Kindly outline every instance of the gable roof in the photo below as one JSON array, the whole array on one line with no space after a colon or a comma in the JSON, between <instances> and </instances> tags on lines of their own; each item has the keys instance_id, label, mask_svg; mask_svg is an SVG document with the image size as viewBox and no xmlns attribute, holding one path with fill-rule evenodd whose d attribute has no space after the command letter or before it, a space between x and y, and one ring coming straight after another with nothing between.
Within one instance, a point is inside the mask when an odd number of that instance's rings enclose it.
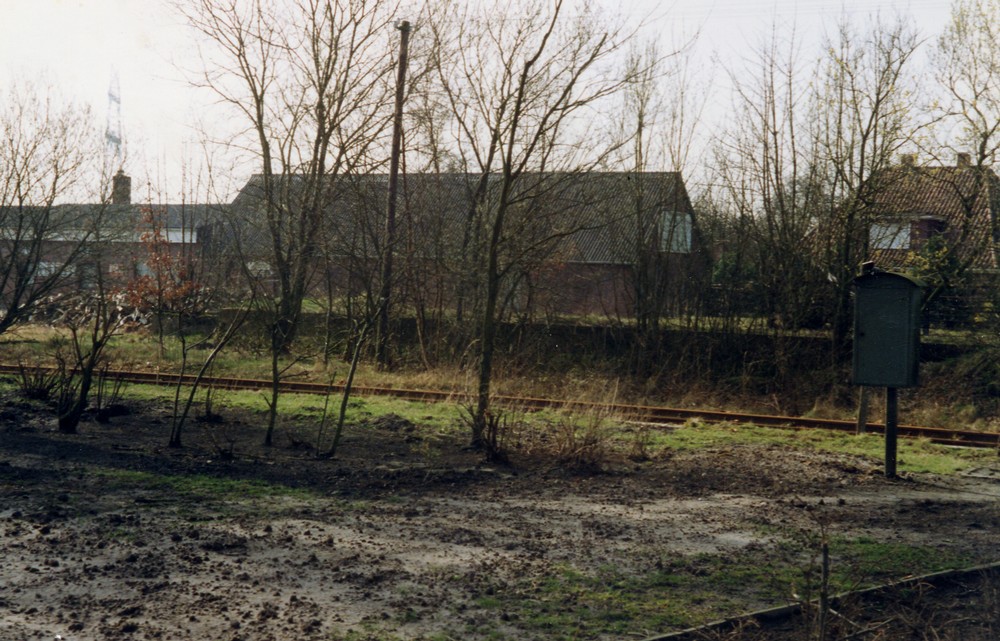
<instances>
[{"instance_id":1,"label":"gable roof","mask_svg":"<svg viewBox=\"0 0 1000 641\"><path fill-rule=\"evenodd\" d=\"M875 217L903 222L928 218L943 221L952 240L961 243L959 254L975 269L998 269L996 250L999 245L997 217L1000 212L1000 180L992 169L972 166L963 163L955 166L923 167L904 165L889 170L872 206ZM913 255L891 250L875 250L875 258L906 266L912 263Z\"/></svg>"},{"instance_id":2,"label":"gable roof","mask_svg":"<svg viewBox=\"0 0 1000 641\"><path fill-rule=\"evenodd\" d=\"M526 208L519 222L525 226L524 236L538 230L559 239L558 259L565 262L620 264L634 262L641 221L647 238L659 238L659 234L649 232L660 228L663 211L687 213L694 219L691 203L679 172L588 172L584 173L533 173L521 175L515 185L511 200L512 208ZM437 233L440 241L455 247L461 246L466 221L476 208L475 195L482 175L469 173L401 174L399 182L398 216L405 217L419 230ZM342 241L356 246L365 244L364 235L379 239L388 195L388 180L385 174L339 176L325 186L331 225ZM243 224L259 217L264 197L263 176L254 174L232 202L232 211L242 226L230 233L240 233L245 244L266 247L265 231L260 226ZM301 175L283 177L279 190L287 202L301 197L307 183ZM500 184L499 176L487 176L487 207L496 201Z\"/></svg>"},{"instance_id":3,"label":"gable roof","mask_svg":"<svg viewBox=\"0 0 1000 641\"><path fill-rule=\"evenodd\" d=\"M670 215L675 212L693 215L693 209L679 173L667 172L647 172L643 173L611 173L589 174L586 181L580 186L582 215L586 221L569 239L573 251L570 261L593 263L630 263L635 261L637 249L643 238L658 243L664 214Z\"/></svg>"}]
</instances>

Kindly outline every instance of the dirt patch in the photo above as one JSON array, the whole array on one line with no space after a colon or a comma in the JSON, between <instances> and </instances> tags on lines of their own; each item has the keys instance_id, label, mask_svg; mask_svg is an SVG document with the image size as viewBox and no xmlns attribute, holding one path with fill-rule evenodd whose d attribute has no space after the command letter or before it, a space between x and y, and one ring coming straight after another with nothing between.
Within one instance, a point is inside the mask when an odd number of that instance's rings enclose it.
<instances>
[{"instance_id":1,"label":"dirt patch","mask_svg":"<svg viewBox=\"0 0 1000 641\"><path fill-rule=\"evenodd\" d=\"M278 447L261 448L257 416L224 412L224 423L192 427L184 449L165 448L170 423L164 409L150 404L103 424L85 422L79 436L58 435L51 415L34 405L10 399L0 417L0 640L198 639L607 639L638 638L784 602L812 566L820 533L831 539L835 565L846 577L872 582L904 573L932 558L967 565L997 561L1000 483L988 474L954 478L913 476L890 482L882 478L877 460L769 447L730 447L688 452L662 452L642 463L623 461L602 474L575 474L542 461L516 461L513 467L487 466L460 441L434 435L396 416L348 427L338 460L319 460L296 438L281 434ZM869 555L876 545L895 546L899 565L872 568ZM219 442L235 443L231 458Z\"/></svg>"}]
</instances>

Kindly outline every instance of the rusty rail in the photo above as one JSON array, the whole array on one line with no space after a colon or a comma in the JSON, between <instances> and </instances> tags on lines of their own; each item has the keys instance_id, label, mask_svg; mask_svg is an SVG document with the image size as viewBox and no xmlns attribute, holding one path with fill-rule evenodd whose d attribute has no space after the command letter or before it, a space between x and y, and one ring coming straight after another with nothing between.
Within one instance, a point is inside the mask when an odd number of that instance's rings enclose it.
<instances>
[{"instance_id":1,"label":"rusty rail","mask_svg":"<svg viewBox=\"0 0 1000 641\"><path fill-rule=\"evenodd\" d=\"M588 411L603 411L631 421L660 426L675 426L693 420L708 423L754 424L758 426L797 429L822 429L854 432L855 421L800 417L780 416L697 409L686 409L663 407L497 395L493 399L499 406L529 410L560 408ZM897 432L901 437L924 438L934 443L957 446L1000 448L1000 437L998 433L909 425L900 425ZM372 387L354 385L351 392L360 396L387 396L413 401L467 403L473 398L466 392ZM131 383L170 386L180 383L187 385L194 383L195 376L158 372L109 370L104 375ZM220 389L235 390L268 390L272 382L268 380L221 377L202 377L200 384ZM341 393L344 385L285 380L281 384L281 391L291 393L320 394ZM0 375L17 375L22 371L20 366L0 365ZM869 432L880 433L884 432L884 424L872 423L868 425ZM52 371L52 368L37 367L31 369Z\"/></svg>"}]
</instances>

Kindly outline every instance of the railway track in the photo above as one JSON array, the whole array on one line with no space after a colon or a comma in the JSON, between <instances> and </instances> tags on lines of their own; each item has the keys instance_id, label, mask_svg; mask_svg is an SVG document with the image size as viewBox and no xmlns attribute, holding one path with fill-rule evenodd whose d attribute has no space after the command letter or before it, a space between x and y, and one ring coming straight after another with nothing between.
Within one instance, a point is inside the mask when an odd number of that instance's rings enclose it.
<instances>
[{"instance_id":1,"label":"railway track","mask_svg":"<svg viewBox=\"0 0 1000 641\"><path fill-rule=\"evenodd\" d=\"M943 571L919 576L910 576L900 580L831 596L828 610L857 632L840 638L879 639L887 626L894 625L899 629L912 628L914 622L898 615L885 617L886 609L894 609L901 614L906 609L898 607L920 603L918 607L934 615L934 608L927 607L934 602L942 615L947 611L949 591L964 603L987 599L986 591L1000 576L1000 564L994 563L989 565ZM745 637L783 639L805 637L809 630L808 623L804 618L809 611L816 612L820 606L818 599L807 603L794 603L718 621L696 628L648 637L644 641L696 641L715 638L742 639L736 632L742 629L754 630ZM846 619L836 612L847 603L862 616L851 618L867 619L863 625L850 619ZM954 626L966 621L975 622L969 618L952 618L946 625ZM984 623L990 613L984 611Z\"/></svg>"},{"instance_id":2,"label":"railway track","mask_svg":"<svg viewBox=\"0 0 1000 641\"><path fill-rule=\"evenodd\" d=\"M528 410L538 410L550 408L563 408L581 411L602 411L635 422L658 426L675 426L693 420L708 423L754 424L759 426L798 429L822 429L851 432L856 430L854 421L741 413L710 410L688 409L622 404L613 404L502 395L496 395L493 401L500 406ZM1000 434L996 433L910 425L898 425L898 435L902 437L927 439L935 443L956 446L1000 448ZM466 403L473 397L463 392L372 387L354 385L351 393L361 396L387 396L413 401ZM105 372L106 376L129 383L172 386L180 382L187 385L195 383L196 376L156 372L112 370ZM265 390L270 388L272 382L267 380L224 377L202 377L200 385L229 390ZM326 394L343 392L344 386L300 381L282 381L280 388L284 393ZM19 366L0 365L0 375L19 375L23 369ZM873 433L884 433L884 424L869 423L867 429ZM52 368L32 368L52 372Z\"/></svg>"}]
</instances>

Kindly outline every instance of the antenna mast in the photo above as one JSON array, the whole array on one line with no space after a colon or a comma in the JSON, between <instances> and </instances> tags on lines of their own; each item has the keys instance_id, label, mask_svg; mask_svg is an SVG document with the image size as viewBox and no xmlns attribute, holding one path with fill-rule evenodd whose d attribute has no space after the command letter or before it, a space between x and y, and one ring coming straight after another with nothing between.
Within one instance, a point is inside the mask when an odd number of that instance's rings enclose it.
<instances>
[{"instance_id":1,"label":"antenna mast","mask_svg":"<svg viewBox=\"0 0 1000 641\"><path fill-rule=\"evenodd\" d=\"M123 165L122 142L121 101L118 72L113 70L108 92L108 98L107 121L105 135L105 148L106 158L111 164L112 170L121 170Z\"/></svg>"}]
</instances>

